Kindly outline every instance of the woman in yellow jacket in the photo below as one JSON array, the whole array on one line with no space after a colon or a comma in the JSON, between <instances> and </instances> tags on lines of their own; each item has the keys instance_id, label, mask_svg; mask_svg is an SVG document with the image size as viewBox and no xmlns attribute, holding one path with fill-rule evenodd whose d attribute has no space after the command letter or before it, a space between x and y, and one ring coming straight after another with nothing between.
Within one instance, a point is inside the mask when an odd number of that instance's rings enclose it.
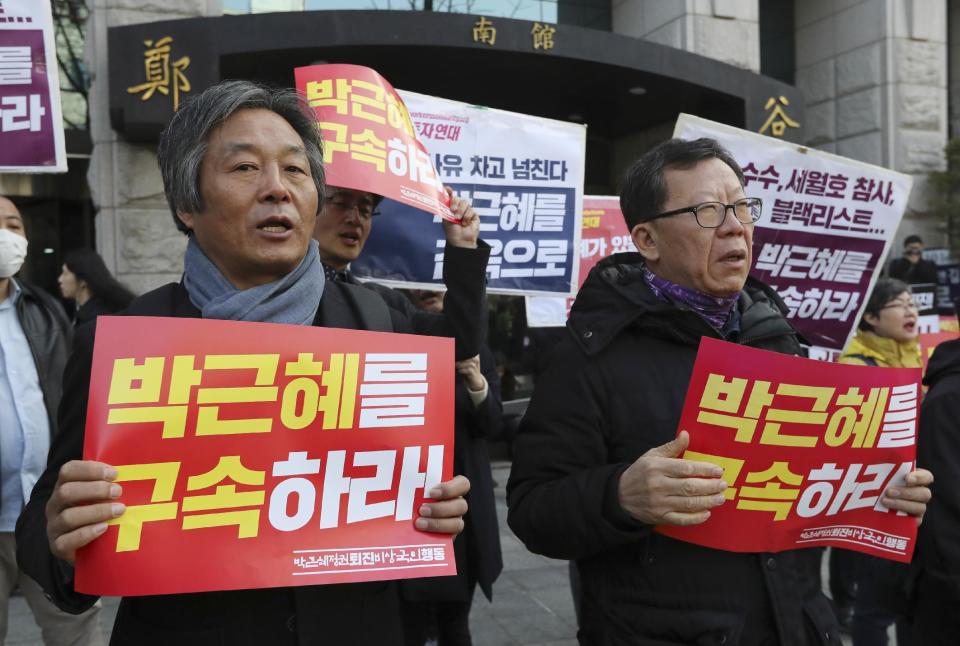
<instances>
[{"instance_id":1,"label":"woman in yellow jacket","mask_svg":"<svg viewBox=\"0 0 960 646\"><path fill-rule=\"evenodd\" d=\"M839 363L890 367L921 368L921 357L918 342L918 309L913 301L909 286L898 279L880 278L867 304L857 332L839 359Z\"/></svg>"},{"instance_id":2,"label":"woman in yellow jacket","mask_svg":"<svg viewBox=\"0 0 960 646\"><path fill-rule=\"evenodd\" d=\"M847 596L852 583L856 580L856 593L853 601L852 634L854 646L885 646L887 642L887 627L896 621L898 644L909 644L910 623L902 614L902 609L895 607L904 603L904 598L896 592L904 585L905 567L887 561L844 550L831 550L831 587L834 598ZM918 309L913 301L909 286L898 279L880 278L877 282L864 311L857 333L839 359L840 363L887 367L914 368L921 367L921 357L917 339Z\"/></svg>"}]
</instances>

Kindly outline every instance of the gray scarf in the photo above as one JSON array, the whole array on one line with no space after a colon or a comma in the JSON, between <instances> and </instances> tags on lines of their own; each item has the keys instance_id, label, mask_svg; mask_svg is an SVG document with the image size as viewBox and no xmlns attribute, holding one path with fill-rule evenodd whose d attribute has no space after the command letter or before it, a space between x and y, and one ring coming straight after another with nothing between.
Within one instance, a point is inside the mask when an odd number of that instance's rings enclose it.
<instances>
[{"instance_id":1,"label":"gray scarf","mask_svg":"<svg viewBox=\"0 0 960 646\"><path fill-rule=\"evenodd\" d=\"M230 282L205 254L197 243L195 237L190 236L185 257L183 283L193 304L201 311L203 318L227 320L267 322L288 324L311 325L316 317L325 282L317 242L312 240L305 256L295 269L277 281L243 290L237 289Z\"/></svg>"}]
</instances>

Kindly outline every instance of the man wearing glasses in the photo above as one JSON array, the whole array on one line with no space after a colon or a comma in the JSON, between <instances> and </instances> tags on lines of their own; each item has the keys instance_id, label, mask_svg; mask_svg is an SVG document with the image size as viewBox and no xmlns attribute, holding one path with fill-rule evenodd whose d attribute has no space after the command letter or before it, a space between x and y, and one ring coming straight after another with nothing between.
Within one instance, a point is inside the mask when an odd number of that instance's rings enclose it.
<instances>
[{"instance_id":1,"label":"man wearing glasses","mask_svg":"<svg viewBox=\"0 0 960 646\"><path fill-rule=\"evenodd\" d=\"M531 550L555 558L576 559L582 579L581 644L717 644L803 646L841 643L834 614L819 585L820 549L764 554L724 552L674 540L652 531L659 524L702 524L725 499L720 466L679 458L690 442L687 433L676 433L700 338L711 337L788 354L803 354L797 334L785 319L786 307L773 290L750 276L753 224L762 215L762 201L744 194L742 170L714 139L667 141L644 155L625 173L620 204L638 252L611 256L592 269L572 309L567 331L536 389L516 439L508 496L510 526ZM883 503L920 518L929 496L930 473L917 470L895 497L887 491Z\"/></svg>"},{"instance_id":2,"label":"man wearing glasses","mask_svg":"<svg viewBox=\"0 0 960 646\"><path fill-rule=\"evenodd\" d=\"M454 337L456 341L456 360L463 361L478 355L486 334L485 274L490 247L478 237L478 228L471 225L478 217L468 202L452 195L450 209L462 221L458 223L446 221L442 224L446 238L443 281L448 290L443 313L438 314L418 309L400 292L379 284L359 281L349 270L350 263L358 258L369 236L382 195L329 185L323 207L317 218L313 236L318 243L326 279L365 287L378 293L388 308L395 330L417 334Z\"/></svg>"}]
</instances>

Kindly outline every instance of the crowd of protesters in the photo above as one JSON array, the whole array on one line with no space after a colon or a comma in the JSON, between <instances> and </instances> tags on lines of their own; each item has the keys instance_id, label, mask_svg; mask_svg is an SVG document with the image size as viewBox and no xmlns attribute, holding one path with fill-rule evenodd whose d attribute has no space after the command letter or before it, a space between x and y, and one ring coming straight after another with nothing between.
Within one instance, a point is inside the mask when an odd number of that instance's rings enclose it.
<instances>
[{"instance_id":1,"label":"crowd of protesters","mask_svg":"<svg viewBox=\"0 0 960 646\"><path fill-rule=\"evenodd\" d=\"M489 600L502 564L486 438L500 427L501 396L497 362L487 344L485 272L490 249L480 238L478 215L467 201L450 195L455 221L444 221L443 293L418 291L408 294L356 278L350 270L375 223L380 194L325 184L319 132L297 93L228 80L185 100L160 138L158 160L174 225L188 238L182 279L133 299L92 250L67 255L59 281L63 296L76 302L75 332L58 301L17 277L28 247L22 217L12 201L0 198L0 595L0 641L6 630L6 601L16 585L24 592L48 644L101 644L98 597L75 591L73 565L77 550L103 536L108 522L126 511L114 467L82 458L96 316L121 310L124 315L235 320L445 336L455 339L456 376L454 478L440 484L414 520L417 530L452 534L458 574L454 577L122 598L109 643L117 645L284 644L469 645L469 611L477 586ZM712 338L789 355L805 355L802 339L787 320L787 308L774 290L750 276L754 223L763 216L763 203L745 192L742 169L715 140L664 141L637 160L622 178L621 208L637 252L611 255L592 270L578 294L566 328L540 352L537 385L512 447L512 467L508 486L509 526L532 552L576 562L580 644L719 644L804 646L841 643L841 622L850 606L856 646L886 643L887 625L897 622L899 644L953 644L960 619L960 504L957 499L960 403L960 340L942 346L931 364L921 422L918 466L901 486L886 489L881 503L922 522L916 563L901 567L867 557L852 559L835 574L835 605L822 592L819 548L757 554L719 551L654 533L655 525L700 525L725 501L723 471L715 464L681 458L690 438L677 428L700 339ZM878 283L866 307L859 331L840 361L875 366L918 367L917 314L908 283L929 282L930 269L920 257L922 241L908 239L904 258ZM838 562L850 554L833 550Z\"/></svg>"}]
</instances>

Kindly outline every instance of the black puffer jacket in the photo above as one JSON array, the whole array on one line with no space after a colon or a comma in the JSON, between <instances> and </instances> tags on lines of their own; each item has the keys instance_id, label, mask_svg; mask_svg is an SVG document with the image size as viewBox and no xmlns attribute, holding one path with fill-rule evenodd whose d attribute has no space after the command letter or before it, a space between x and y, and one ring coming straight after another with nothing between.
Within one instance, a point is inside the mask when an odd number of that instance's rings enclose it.
<instances>
[{"instance_id":1,"label":"black puffer jacket","mask_svg":"<svg viewBox=\"0 0 960 646\"><path fill-rule=\"evenodd\" d=\"M721 336L696 313L657 301L642 280L642 261L637 254L617 254L599 264L589 276L576 301L568 325L569 336L559 343L552 364L542 377L519 431L508 490L509 525L531 550L554 558L577 559L584 589L579 642L590 645L737 644L741 646L840 644L835 617L819 586L820 550L813 549L770 554L747 554L718 551L666 538L629 516L618 504L617 483L622 472L643 453L674 438L701 336ZM772 290L751 278L739 299L740 344L791 354L802 353L797 335L784 318L785 306Z\"/></svg>"},{"instance_id":2,"label":"black puffer jacket","mask_svg":"<svg viewBox=\"0 0 960 646\"><path fill-rule=\"evenodd\" d=\"M939 580L944 593L949 594L950 600L944 602L955 607L960 603L960 426L957 421L960 417L960 340L954 340L939 345L930 360L924 382L930 387L922 404L917 452L917 466L931 471L936 478L931 488L933 495L918 533L918 547L914 560L921 565L925 576Z\"/></svg>"}]
</instances>

